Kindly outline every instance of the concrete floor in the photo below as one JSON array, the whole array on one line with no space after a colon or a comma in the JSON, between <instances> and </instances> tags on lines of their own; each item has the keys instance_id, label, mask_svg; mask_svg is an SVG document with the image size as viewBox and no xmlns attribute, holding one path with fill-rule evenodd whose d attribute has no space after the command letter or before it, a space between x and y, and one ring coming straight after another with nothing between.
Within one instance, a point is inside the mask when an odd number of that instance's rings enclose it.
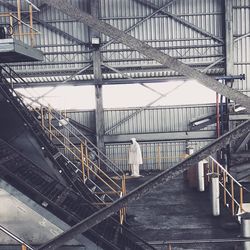
<instances>
[{"instance_id":1,"label":"concrete floor","mask_svg":"<svg viewBox=\"0 0 250 250\"><path fill-rule=\"evenodd\" d=\"M240 234L240 227L232 218L226 208L222 209L222 215L214 218L211 214L211 209L208 191L200 193L194 189L189 187L183 177L181 176L157 188L142 198L129 205L128 210L128 221L131 226L131 230L148 242L155 241L180 240L223 238L237 238ZM227 243L207 244L175 244L171 249L211 249L215 250L224 249L241 249L239 246L235 247L235 243ZM128 192L156 175L156 173L142 173L145 177L135 178L128 178L127 183ZM158 247L158 249L169 249L165 246L164 248Z\"/></svg>"}]
</instances>

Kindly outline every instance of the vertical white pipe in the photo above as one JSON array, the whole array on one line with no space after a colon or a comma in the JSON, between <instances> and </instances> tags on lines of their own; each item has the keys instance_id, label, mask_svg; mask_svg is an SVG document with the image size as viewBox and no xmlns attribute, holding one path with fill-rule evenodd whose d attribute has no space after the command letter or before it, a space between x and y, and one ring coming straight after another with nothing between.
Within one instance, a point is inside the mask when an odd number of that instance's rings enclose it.
<instances>
[{"instance_id":1,"label":"vertical white pipe","mask_svg":"<svg viewBox=\"0 0 250 250\"><path fill-rule=\"evenodd\" d=\"M242 236L245 238L250 238L250 213L244 213L241 217L241 222ZM243 243L244 247L244 250L250 250L250 241L247 241Z\"/></svg>"},{"instance_id":2,"label":"vertical white pipe","mask_svg":"<svg viewBox=\"0 0 250 250\"><path fill-rule=\"evenodd\" d=\"M212 212L213 216L219 216L220 214L220 202L219 197L220 199L219 181L219 176L216 174L212 174L211 179L211 192L212 208Z\"/></svg>"},{"instance_id":3,"label":"vertical white pipe","mask_svg":"<svg viewBox=\"0 0 250 250\"><path fill-rule=\"evenodd\" d=\"M202 192L205 191L205 184L204 169L204 162L203 160L199 162L198 165L198 176L197 174L198 178L198 191Z\"/></svg>"}]
</instances>

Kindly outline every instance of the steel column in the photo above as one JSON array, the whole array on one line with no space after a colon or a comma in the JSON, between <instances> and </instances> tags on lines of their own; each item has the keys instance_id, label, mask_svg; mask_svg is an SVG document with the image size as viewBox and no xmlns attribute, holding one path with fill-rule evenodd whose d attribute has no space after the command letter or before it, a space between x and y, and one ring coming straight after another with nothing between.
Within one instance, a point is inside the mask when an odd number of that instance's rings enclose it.
<instances>
[{"instance_id":1,"label":"steel column","mask_svg":"<svg viewBox=\"0 0 250 250\"><path fill-rule=\"evenodd\" d=\"M93 63L93 68L95 87L95 94L96 106L95 110L96 126L96 140L97 146L104 154L105 152L104 139L104 118L103 97L102 75L101 64L101 55L100 46L97 45L94 49L92 57ZM92 0L90 3L90 9L91 13L94 17L98 19L99 17L99 0ZM92 38L92 37L101 39L100 38L100 33L94 29L90 29L90 42Z\"/></svg>"},{"instance_id":2,"label":"steel column","mask_svg":"<svg viewBox=\"0 0 250 250\"><path fill-rule=\"evenodd\" d=\"M47 243L38 248L39 250L46 249L55 249L74 237L78 234L83 233L107 218L118 211L118 210L127 205L127 203L138 199L142 196L146 194L159 185L164 183L172 179L178 175L182 173L190 167L214 153L224 146L237 139L244 133L250 130L250 121L246 121L230 132L225 134L207 146L206 146L175 166L169 169L164 171L160 174L147 181L120 199L116 201L111 205L98 211L74 226L69 230L53 239Z\"/></svg>"},{"instance_id":3,"label":"steel column","mask_svg":"<svg viewBox=\"0 0 250 250\"><path fill-rule=\"evenodd\" d=\"M145 56L158 62L165 66L170 68L188 77L189 78L194 79L205 86L227 97L244 106L250 110L250 98L247 96L218 82L212 78L194 69L172 57L167 55L162 52L135 38L106 23L101 21L94 17L82 11L77 8L70 5L67 1L61 0L42 0L42 2L47 4L78 20L78 21L86 24L96 30L103 33L108 36L136 50Z\"/></svg>"},{"instance_id":4,"label":"steel column","mask_svg":"<svg viewBox=\"0 0 250 250\"><path fill-rule=\"evenodd\" d=\"M225 68L226 75L233 75L234 71L234 47L233 28L233 1L231 0L224 0L225 8L225 47L226 65L225 63L226 70Z\"/></svg>"}]
</instances>

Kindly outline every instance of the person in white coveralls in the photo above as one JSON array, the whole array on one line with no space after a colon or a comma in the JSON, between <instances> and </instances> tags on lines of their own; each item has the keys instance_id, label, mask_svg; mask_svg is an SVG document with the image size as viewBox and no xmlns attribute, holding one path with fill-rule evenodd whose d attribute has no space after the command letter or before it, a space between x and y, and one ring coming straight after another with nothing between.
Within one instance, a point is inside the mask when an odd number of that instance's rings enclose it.
<instances>
[{"instance_id":1,"label":"person in white coveralls","mask_svg":"<svg viewBox=\"0 0 250 250\"><path fill-rule=\"evenodd\" d=\"M132 174L130 175L134 177L138 177L140 176L139 171L139 165L143 163L142 159L142 155L140 147L138 143L135 138L132 138L131 140L132 144L129 147L129 153L128 158L129 156L128 162L131 166Z\"/></svg>"}]
</instances>

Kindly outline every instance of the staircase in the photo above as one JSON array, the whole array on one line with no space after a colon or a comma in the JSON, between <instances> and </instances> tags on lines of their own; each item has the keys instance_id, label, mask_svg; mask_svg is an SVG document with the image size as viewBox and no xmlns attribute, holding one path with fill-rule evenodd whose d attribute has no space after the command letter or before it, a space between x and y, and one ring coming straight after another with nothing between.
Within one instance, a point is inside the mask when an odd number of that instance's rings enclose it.
<instances>
[{"instance_id":1,"label":"staircase","mask_svg":"<svg viewBox=\"0 0 250 250\"><path fill-rule=\"evenodd\" d=\"M76 192L71 188L63 185L57 180L50 176L4 141L0 139L0 172L1 178L39 204L54 214L66 223L72 226L94 213L98 209L80 194ZM131 240L131 237L135 238L135 236L123 226L118 223L118 216L114 216L106 220L84 234L88 238L105 249L149 249L146 243L142 242L137 237L136 241L140 241L140 245Z\"/></svg>"},{"instance_id":2,"label":"staircase","mask_svg":"<svg viewBox=\"0 0 250 250\"><path fill-rule=\"evenodd\" d=\"M79 174L90 191L93 192L104 205L109 204L126 194L125 179L124 173L112 162L82 133L74 126L70 123L68 118L63 114L51 109L52 108L41 105L39 108L34 109L34 112L42 127L54 145L57 145L63 155L69 159L71 159L78 168L78 174Z\"/></svg>"},{"instance_id":3,"label":"staircase","mask_svg":"<svg viewBox=\"0 0 250 250\"><path fill-rule=\"evenodd\" d=\"M92 143L77 130L74 126L69 123L67 126L63 123L64 119L61 119L61 115L49 108L45 109L43 106L42 109L41 114L37 114L37 108L32 113L26 106L23 101L11 86L9 85L5 79L5 83L1 84L0 87L2 93L5 97L13 106L26 123L29 128L38 141L45 154L54 162L58 172L61 174L68 184L73 185L78 192L81 192L82 186L85 186L98 199L93 201L102 206L111 204L114 200L118 199L126 193L125 186L125 177L121 171ZM14 74L12 69L9 73L4 67L2 69L9 79L12 79L12 85L15 80L12 76ZM65 148L63 153L59 152L54 143L55 142ZM75 139L73 143L68 136L64 135L65 132ZM96 160L91 160L91 155L96 156ZM76 134L76 133L81 135L81 140ZM72 178L77 180L72 184ZM74 163L68 158L76 160ZM60 123L61 129L57 128ZM113 178L108 177L112 175ZM80 163L80 165L75 163Z\"/></svg>"},{"instance_id":4,"label":"staircase","mask_svg":"<svg viewBox=\"0 0 250 250\"><path fill-rule=\"evenodd\" d=\"M77 136L75 138L80 139L80 144L75 143L71 145L64 134L57 127L52 124L52 118L56 121L62 122L57 113L51 112L45 115L43 106L43 112L39 115L44 116L41 126L38 121L39 117L29 110L21 99L2 74L0 85L0 92L5 99L9 102L23 120L38 142L44 153L53 162L56 169L66 182L66 186L59 180L45 173L23 155L3 140L0 141L0 168L1 178L50 211L70 225L73 225L92 214L99 209L125 194L125 190L124 177L109 166L113 164L96 148L94 148L97 159L97 163L90 159L89 155L94 146L87 138L81 139ZM106 220L102 223L86 233L86 237L92 240L106 249L155 249L134 235L117 221L124 223L125 215L125 209L120 210L120 217L114 216ZM64 154L57 149L53 142L62 139L69 152L73 153L74 157L70 159ZM1 67L1 69L9 79L15 80L7 70ZM108 172L116 175L114 179L109 177ZM75 159L80 160L81 168L76 164ZM50 127L46 129L46 122ZM121 182L119 186L117 180ZM72 127L69 129L76 129Z\"/></svg>"},{"instance_id":5,"label":"staircase","mask_svg":"<svg viewBox=\"0 0 250 250\"><path fill-rule=\"evenodd\" d=\"M250 209L250 191L245 184L244 186L235 179L222 165L211 156L207 157L207 164L205 164L205 173L206 171L205 183L209 183L211 180L211 175L215 174L219 176L219 182L221 199L223 203L223 205L229 209L232 216L234 217L246 212L250 212L249 207Z\"/></svg>"}]
</instances>

